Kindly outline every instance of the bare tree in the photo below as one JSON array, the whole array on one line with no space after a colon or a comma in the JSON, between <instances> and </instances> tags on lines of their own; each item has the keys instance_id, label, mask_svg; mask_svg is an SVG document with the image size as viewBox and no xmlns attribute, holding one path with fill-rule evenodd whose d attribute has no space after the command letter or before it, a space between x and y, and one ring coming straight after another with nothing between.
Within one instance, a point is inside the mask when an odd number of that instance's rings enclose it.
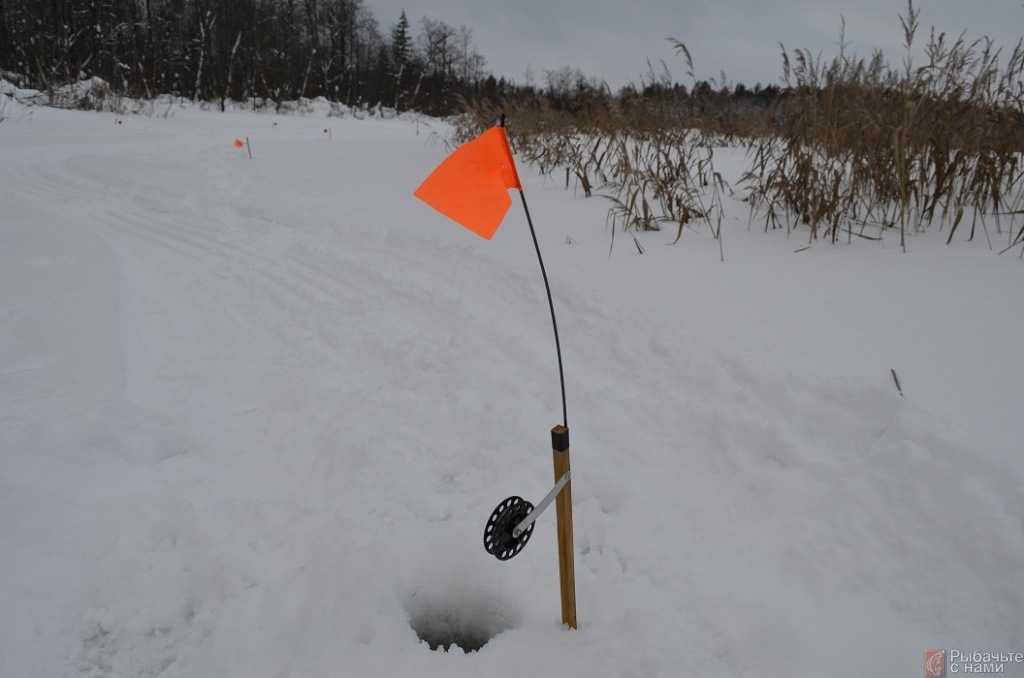
<instances>
[{"instance_id":1,"label":"bare tree","mask_svg":"<svg viewBox=\"0 0 1024 678\"><path fill-rule=\"evenodd\" d=\"M447 80L452 76L456 61L457 49L457 30L445 22L430 19L424 16L421 23L423 31L419 37L420 46L425 59L426 66L431 75L438 75Z\"/></svg>"}]
</instances>

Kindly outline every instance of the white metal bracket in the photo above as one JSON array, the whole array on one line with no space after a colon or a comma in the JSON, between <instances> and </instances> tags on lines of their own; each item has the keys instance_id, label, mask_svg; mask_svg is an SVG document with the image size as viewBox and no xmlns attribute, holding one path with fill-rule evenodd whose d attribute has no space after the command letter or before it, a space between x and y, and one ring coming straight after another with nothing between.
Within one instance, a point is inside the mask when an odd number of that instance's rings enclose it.
<instances>
[{"instance_id":1,"label":"white metal bracket","mask_svg":"<svg viewBox=\"0 0 1024 678\"><path fill-rule=\"evenodd\" d=\"M513 537L518 538L539 516L551 503L565 486L571 478L571 471L566 471L551 490L536 506L513 530Z\"/></svg>"}]
</instances>

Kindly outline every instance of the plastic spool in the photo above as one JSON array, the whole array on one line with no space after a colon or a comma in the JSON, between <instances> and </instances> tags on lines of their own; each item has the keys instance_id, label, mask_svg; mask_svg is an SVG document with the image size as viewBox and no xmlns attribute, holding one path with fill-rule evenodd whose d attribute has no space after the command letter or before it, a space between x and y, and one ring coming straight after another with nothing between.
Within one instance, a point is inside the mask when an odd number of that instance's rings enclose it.
<instances>
[{"instance_id":1,"label":"plastic spool","mask_svg":"<svg viewBox=\"0 0 1024 678\"><path fill-rule=\"evenodd\" d=\"M486 551L500 560L508 560L515 556L523 549L530 538L535 524L531 523L518 537L513 536L513 532L516 527L534 508L531 503L517 496L513 496L506 499L497 506L488 519L484 534L484 546Z\"/></svg>"}]
</instances>

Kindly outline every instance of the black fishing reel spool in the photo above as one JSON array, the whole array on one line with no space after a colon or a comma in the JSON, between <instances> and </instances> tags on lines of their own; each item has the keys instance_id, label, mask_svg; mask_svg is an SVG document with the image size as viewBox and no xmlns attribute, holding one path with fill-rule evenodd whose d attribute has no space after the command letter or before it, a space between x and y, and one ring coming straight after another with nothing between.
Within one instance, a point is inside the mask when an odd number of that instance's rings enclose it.
<instances>
[{"instance_id":1,"label":"black fishing reel spool","mask_svg":"<svg viewBox=\"0 0 1024 678\"><path fill-rule=\"evenodd\" d=\"M532 534L535 523L531 522L518 536L514 535L516 528L534 509L534 505L518 496L512 496L501 502L494 510L488 519L484 534L484 546L486 551L501 561L508 560L517 555L525 546Z\"/></svg>"}]
</instances>

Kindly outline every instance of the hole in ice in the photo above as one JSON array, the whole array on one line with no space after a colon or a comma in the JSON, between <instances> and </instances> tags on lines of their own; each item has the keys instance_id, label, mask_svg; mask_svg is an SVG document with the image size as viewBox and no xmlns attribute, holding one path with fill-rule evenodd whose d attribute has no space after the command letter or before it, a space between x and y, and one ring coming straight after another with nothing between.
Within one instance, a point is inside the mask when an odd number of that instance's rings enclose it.
<instances>
[{"instance_id":1,"label":"hole in ice","mask_svg":"<svg viewBox=\"0 0 1024 678\"><path fill-rule=\"evenodd\" d=\"M454 582L448 586L429 589L424 586L411 596L406 606L411 628L415 631L419 639L435 651L440 650L447 652L454 646L467 653L478 651L492 639L504 631L514 628L507 605L497 595L477 589L463 587Z\"/></svg>"}]
</instances>

